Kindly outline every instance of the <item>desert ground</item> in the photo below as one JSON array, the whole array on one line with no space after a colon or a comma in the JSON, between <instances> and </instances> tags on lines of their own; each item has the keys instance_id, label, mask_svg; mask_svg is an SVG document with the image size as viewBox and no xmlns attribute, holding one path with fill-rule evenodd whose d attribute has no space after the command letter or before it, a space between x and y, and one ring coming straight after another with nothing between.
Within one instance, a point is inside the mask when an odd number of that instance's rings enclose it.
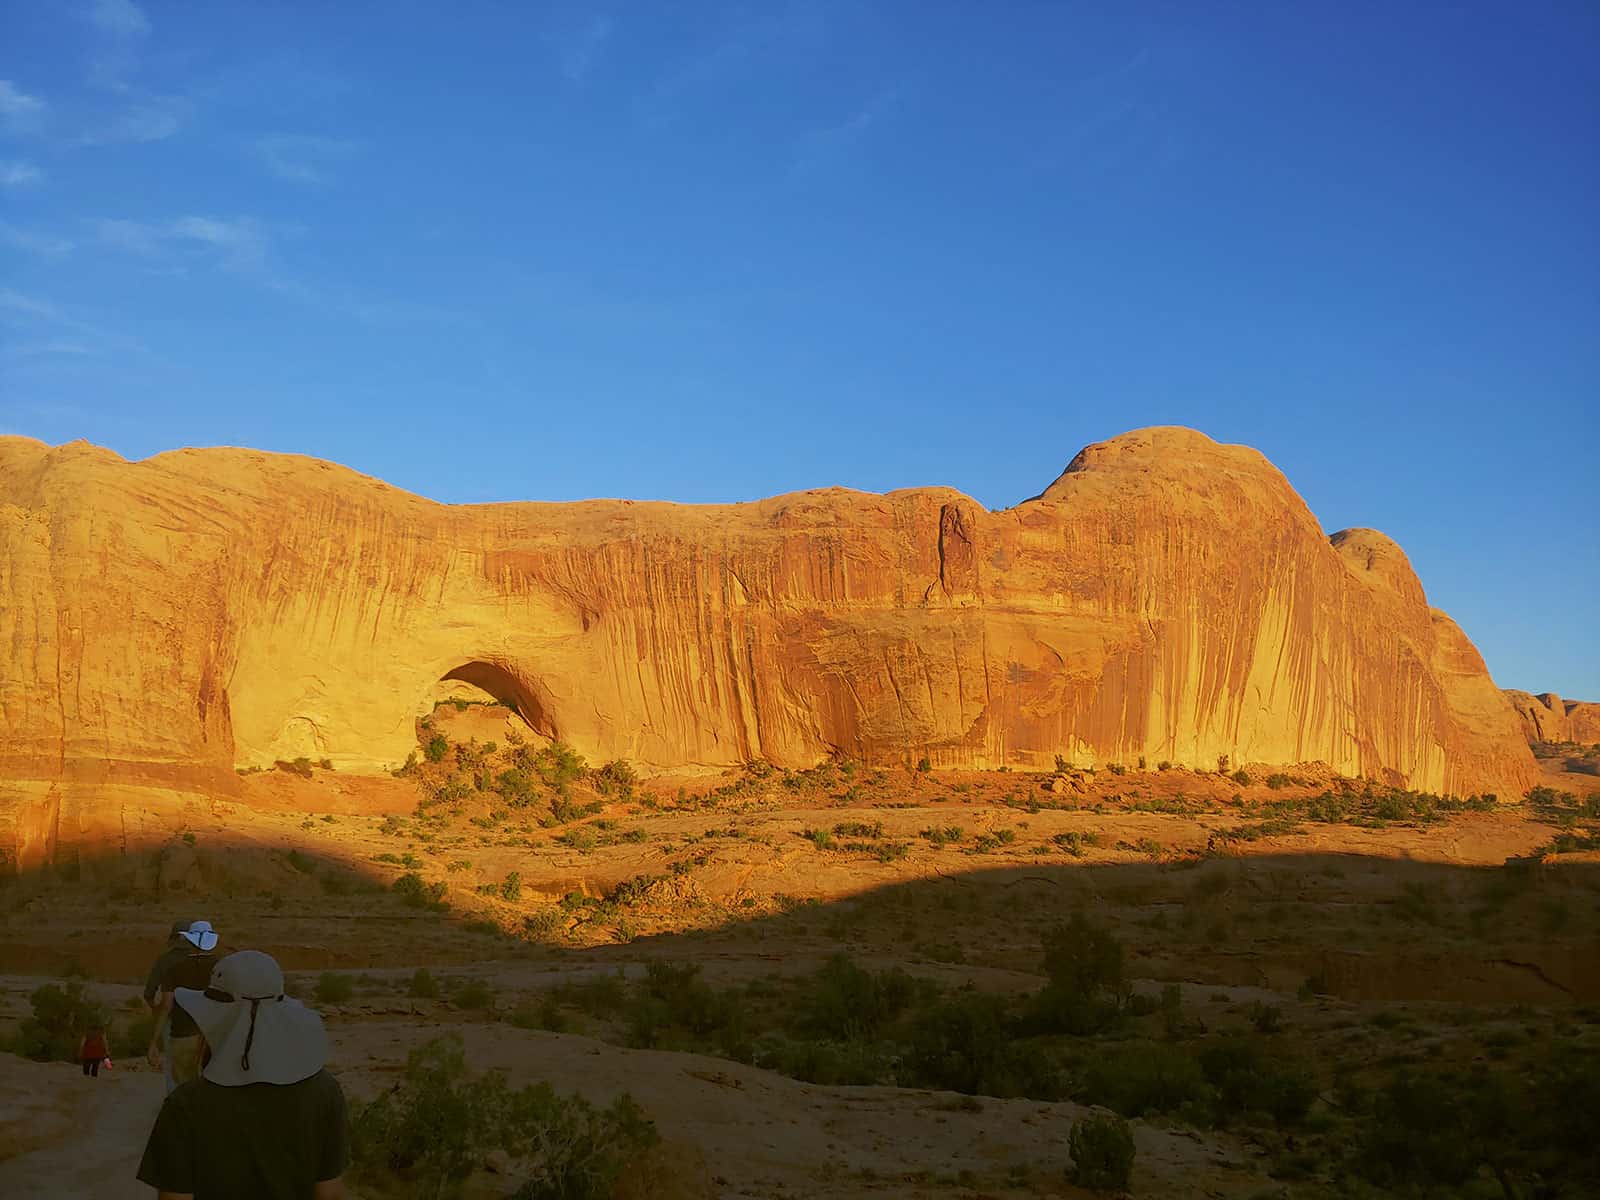
<instances>
[{"instance_id":1,"label":"desert ground","mask_svg":"<svg viewBox=\"0 0 1600 1200\"><path fill-rule=\"evenodd\" d=\"M73 988L111 1014L121 1053L110 1075L88 1081L71 1064L0 1057L0 1194L111 1197L148 1195L132 1178L162 1087L139 1057L140 983L173 918L207 917L231 948L269 950L331 1029L335 1071L358 1105L398 1085L411 1052L446 1033L460 1037L469 1076L500 1068L514 1086L542 1082L604 1106L627 1092L662 1139L615 1195L758 1197L1012 1197L1095 1195L1072 1180L1069 1130L1093 1111L1129 1117L1136 1151L1129 1191L1136 1196L1583 1195L1594 1173L1571 1148L1594 1130L1594 1107L1536 1128L1504 1122L1505 1146L1395 1148L1396 1128L1451 1120L1462 1141L1483 1141L1461 1112L1464 1082L1515 1099L1518 1087L1560 1088L1566 1110L1593 1098L1600 1024L1600 781L1559 756L1540 759L1546 782L1527 797L1435 798L1338 778L1319 768L1220 763L1214 772L1140 762L1047 773L945 771L835 760L805 772L754 764L724 772L637 780L624 764L582 764L497 705L447 701L418 722L418 755L398 776L351 776L304 761L245 775L234 799L149 788L142 844L15 880L0 890L0 1030L14 1047L41 987ZM1065 1006L1045 949L1057 930L1116 957ZM469 1197L515 1194L518 1165L500 1156L459 1181ZM356 1196L423 1195L417 1177L367 1166L351 1178ZM1454 1100L1433 1111L1420 1080Z\"/></svg>"}]
</instances>

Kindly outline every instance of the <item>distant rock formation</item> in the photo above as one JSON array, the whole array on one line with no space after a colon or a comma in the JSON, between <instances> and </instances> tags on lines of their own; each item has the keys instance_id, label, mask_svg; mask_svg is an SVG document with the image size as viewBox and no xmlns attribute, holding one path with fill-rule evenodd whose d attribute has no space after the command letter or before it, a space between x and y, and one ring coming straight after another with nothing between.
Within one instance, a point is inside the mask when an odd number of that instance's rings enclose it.
<instances>
[{"instance_id":1,"label":"distant rock formation","mask_svg":"<svg viewBox=\"0 0 1600 1200\"><path fill-rule=\"evenodd\" d=\"M1574 743L1588 745L1600 743L1600 703L1568 700L1549 692L1536 695L1515 689L1507 689L1504 693L1518 714L1526 740L1531 744L1546 743Z\"/></svg>"},{"instance_id":2,"label":"distant rock formation","mask_svg":"<svg viewBox=\"0 0 1600 1200\"><path fill-rule=\"evenodd\" d=\"M106 449L0 437L0 778L96 782L177 779L224 789L236 767L310 756L349 772L393 767L414 748L413 720L448 679L506 700L541 734L566 740L594 761L622 757L654 769L725 765L757 757L802 766L836 751L879 763L929 758L936 765L1047 767L1060 754L1079 764L1167 759L1182 764L1322 762L1341 772L1439 792L1519 794L1538 777L1516 713L1461 630L1432 608L1401 549L1370 529L1327 535L1285 478L1260 453L1178 428L1154 428L1086 447L1039 497L993 513L953 489L927 488L875 495L834 488L718 507L615 501L444 506L323 461L236 449L180 450L130 464Z\"/></svg>"}]
</instances>

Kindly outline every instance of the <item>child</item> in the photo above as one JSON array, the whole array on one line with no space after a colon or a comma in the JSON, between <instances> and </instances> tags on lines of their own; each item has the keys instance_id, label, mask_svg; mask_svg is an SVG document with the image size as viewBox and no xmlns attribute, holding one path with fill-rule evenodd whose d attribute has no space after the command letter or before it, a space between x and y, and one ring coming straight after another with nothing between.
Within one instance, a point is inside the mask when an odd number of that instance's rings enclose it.
<instances>
[{"instance_id":1,"label":"child","mask_svg":"<svg viewBox=\"0 0 1600 1200\"><path fill-rule=\"evenodd\" d=\"M78 1051L78 1058L81 1064L83 1075L97 1077L103 1062L108 1058L109 1054L104 1028L99 1025L91 1025L82 1037Z\"/></svg>"}]
</instances>

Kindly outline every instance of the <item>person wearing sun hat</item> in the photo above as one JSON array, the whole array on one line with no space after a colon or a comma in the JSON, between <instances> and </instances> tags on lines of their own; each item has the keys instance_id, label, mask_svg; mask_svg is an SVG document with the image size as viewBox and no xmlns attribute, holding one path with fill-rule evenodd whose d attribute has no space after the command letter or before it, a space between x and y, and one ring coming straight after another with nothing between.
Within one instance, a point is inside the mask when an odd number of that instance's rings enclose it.
<instances>
[{"instance_id":1,"label":"person wearing sun hat","mask_svg":"<svg viewBox=\"0 0 1600 1200\"><path fill-rule=\"evenodd\" d=\"M213 953L218 944L218 935L209 922L202 920L178 920L169 929L168 946L152 966L144 991L144 998L152 1010L154 1021L148 1055L151 1065L162 1069L168 1094L180 1084L197 1076L200 1067L198 1029L189 1015L173 1006L173 995L178 987L204 988L217 961Z\"/></svg>"},{"instance_id":2,"label":"person wearing sun hat","mask_svg":"<svg viewBox=\"0 0 1600 1200\"><path fill-rule=\"evenodd\" d=\"M275 960L263 952L247 950L230 954L217 963L205 990L178 988L174 1000L198 1025L205 1055L199 1077L179 1087L166 1098L150 1136L136 1177L164 1198L191 1197L195 1200L333 1200L344 1195L341 1179L349 1158L345 1100L337 1080L324 1068L329 1045L320 1015L285 994L283 973Z\"/></svg>"}]
</instances>

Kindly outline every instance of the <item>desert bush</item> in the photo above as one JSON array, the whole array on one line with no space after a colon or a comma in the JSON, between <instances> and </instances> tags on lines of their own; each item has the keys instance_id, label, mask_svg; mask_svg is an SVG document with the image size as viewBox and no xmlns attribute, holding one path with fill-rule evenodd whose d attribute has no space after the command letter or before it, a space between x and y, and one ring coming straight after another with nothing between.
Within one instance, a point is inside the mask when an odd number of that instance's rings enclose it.
<instances>
[{"instance_id":1,"label":"desert bush","mask_svg":"<svg viewBox=\"0 0 1600 1200\"><path fill-rule=\"evenodd\" d=\"M855 964L846 954L835 954L812 977L798 1004L797 1028L816 1037L844 1040L873 1039L910 1005L916 993L916 982L899 968L873 973Z\"/></svg>"},{"instance_id":2,"label":"desert bush","mask_svg":"<svg viewBox=\"0 0 1600 1200\"><path fill-rule=\"evenodd\" d=\"M556 741L541 749L531 757L532 768L545 785L564 795L571 785L583 779L588 770L585 760L564 742Z\"/></svg>"},{"instance_id":3,"label":"desert bush","mask_svg":"<svg viewBox=\"0 0 1600 1200\"><path fill-rule=\"evenodd\" d=\"M391 890L400 897L408 906L427 909L431 911L444 911L450 906L444 899L448 886L442 882L427 883L416 872L409 872L397 878L391 885Z\"/></svg>"},{"instance_id":4,"label":"desert bush","mask_svg":"<svg viewBox=\"0 0 1600 1200\"><path fill-rule=\"evenodd\" d=\"M1317 1094L1316 1082L1309 1070L1277 1048L1246 1036L1215 1040L1201 1049L1198 1060L1208 1084L1213 1088L1213 1120L1220 1125L1251 1114L1264 1114L1280 1124L1292 1124L1305 1116Z\"/></svg>"},{"instance_id":5,"label":"desert bush","mask_svg":"<svg viewBox=\"0 0 1600 1200\"><path fill-rule=\"evenodd\" d=\"M637 774L626 760L618 759L606 764L593 774L593 782L596 789L604 796L626 799L632 796L637 780Z\"/></svg>"},{"instance_id":6,"label":"desert bush","mask_svg":"<svg viewBox=\"0 0 1600 1200\"><path fill-rule=\"evenodd\" d=\"M927 773L931 772L931 760L926 756L924 756L917 761L916 770L920 773Z\"/></svg>"},{"instance_id":7,"label":"desert bush","mask_svg":"<svg viewBox=\"0 0 1600 1200\"><path fill-rule=\"evenodd\" d=\"M963 991L918 1009L912 1018L909 1049L903 1059L904 1083L1000 1097L1025 1096L1043 1101L1058 1098L1058 1074L1054 1062L1037 1047L1017 1040L1007 1018L1004 1001L998 996L971 991Z\"/></svg>"},{"instance_id":8,"label":"desert bush","mask_svg":"<svg viewBox=\"0 0 1600 1200\"><path fill-rule=\"evenodd\" d=\"M629 1041L631 1045L648 1048L657 1045L663 1029L676 1028L701 1038L713 1036L726 1049L736 1049L744 1039L745 1016L741 1000L737 995L717 991L699 977L700 967L695 964L675 964L660 960L650 960L646 965L645 976L635 984L629 1011Z\"/></svg>"},{"instance_id":9,"label":"desert bush","mask_svg":"<svg viewBox=\"0 0 1600 1200\"><path fill-rule=\"evenodd\" d=\"M561 1032L566 1028L567 1023L559 1002L553 993L544 993L536 997L527 997L518 1002L511 1012L509 1019L511 1023L519 1028Z\"/></svg>"},{"instance_id":10,"label":"desert bush","mask_svg":"<svg viewBox=\"0 0 1600 1200\"><path fill-rule=\"evenodd\" d=\"M1257 1032L1269 1034L1279 1032L1282 1024L1282 1010L1278 1006L1266 1004L1258 999L1251 1006L1248 1013L1252 1025Z\"/></svg>"},{"instance_id":11,"label":"desert bush","mask_svg":"<svg viewBox=\"0 0 1600 1200\"><path fill-rule=\"evenodd\" d=\"M925 839L936 849L942 848L946 845L960 842L963 836L963 829L959 826L933 827L920 831L919 836Z\"/></svg>"},{"instance_id":12,"label":"desert bush","mask_svg":"<svg viewBox=\"0 0 1600 1200\"><path fill-rule=\"evenodd\" d=\"M1270 773L1266 779L1266 784L1270 789L1277 790L1287 786L1291 785L1293 781L1291 777L1283 773Z\"/></svg>"},{"instance_id":13,"label":"desert bush","mask_svg":"<svg viewBox=\"0 0 1600 1200\"><path fill-rule=\"evenodd\" d=\"M450 743L444 735L435 733L424 746L424 755L428 762L435 763L442 761L449 751Z\"/></svg>"},{"instance_id":14,"label":"desert bush","mask_svg":"<svg viewBox=\"0 0 1600 1200\"><path fill-rule=\"evenodd\" d=\"M542 941L558 938L566 934L568 915L557 905L546 905L523 917L523 936Z\"/></svg>"},{"instance_id":15,"label":"desert bush","mask_svg":"<svg viewBox=\"0 0 1600 1200\"><path fill-rule=\"evenodd\" d=\"M1098 845L1100 841L1099 835L1092 832L1082 831L1068 831L1054 835L1051 841L1074 857L1082 857L1085 847Z\"/></svg>"},{"instance_id":16,"label":"desert bush","mask_svg":"<svg viewBox=\"0 0 1600 1200\"><path fill-rule=\"evenodd\" d=\"M1128 1188L1135 1156L1135 1146L1127 1121L1113 1114L1093 1114L1073 1123L1067 1140L1073 1164L1068 1173L1070 1183L1095 1191L1119 1191Z\"/></svg>"},{"instance_id":17,"label":"desert bush","mask_svg":"<svg viewBox=\"0 0 1600 1200\"><path fill-rule=\"evenodd\" d=\"M1172 1112L1186 1105L1205 1105L1210 1095L1200 1063L1182 1047L1150 1041L1136 1041L1114 1047L1093 1057L1079 1078L1075 1093L1083 1102L1110 1107L1127 1117Z\"/></svg>"},{"instance_id":18,"label":"desert bush","mask_svg":"<svg viewBox=\"0 0 1600 1200\"><path fill-rule=\"evenodd\" d=\"M319 1004L331 1004L343 1002L353 995L356 983L352 976L324 970L320 975L315 990L315 998Z\"/></svg>"},{"instance_id":19,"label":"desert bush","mask_svg":"<svg viewBox=\"0 0 1600 1200\"><path fill-rule=\"evenodd\" d=\"M556 836L556 841L580 853L591 853L599 844L599 834L590 826L585 825L569 829Z\"/></svg>"},{"instance_id":20,"label":"desert bush","mask_svg":"<svg viewBox=\"0 0 1600 1200\"><path fill-rule=\"evenodd\" d=\"M460 1009L477 1011L491 1009L494 1004L494 993L488 985L478 980L470 980L461 983L451 993L450 1000L453 1005Z\"/></svg>"},{"instance_id":21,"label":"desert bush","mask_svg":"<svg viewBox=\"0 0 1600 1200\"><path fill-rule=\"evenodd\" d=\"M34 990L29 997L32 1014L22 1020L8 1048L20 1056L42 1062L75 1060L80 1039L93 1026L108 1028L109 1016L104 1007L84 993L84 985L73 979L63 987L48 983Z\"/></svg>"},{"instance_id":22,"label":"desert bush","mask_svg":"<svg viewBox=\"0 0 1600 1200\"><path fill-rule=\"evenodd\" d=\"M440 993L438 982L427 968L417 968L408 983L408 995L413 998L433 999L438 997Z\"/></svg>"},{"instance_id":23,"label":"desert bush","mask_svg":"<svg viewBox=\"0 0 1600 1200\"><path fill-rule=\"evenodd\" d=\"M588 1014L599 1017L608 1017L621 1012L627 1004L627 989L622 974L603 973L577 982L563 982L551 993L562 1003L568 1004Z\"/></svg>"},{"instance_id":24,"label":"desert bush","mask_svg":"<svg viewBox=\"0 0 1600 1200\"><path fill-rule=\"evenodd\" d=\"M508 874L500 885L498 890L501 897L507 901L514 902L520 900L522 893L522 880L519 872L513 871Z\"/></svg>"},{"instance_id":25,"label":"desert bush","mask_svg":"<svg viewBox=\"0 0 1600 1200\"><path fill-rule=\"evenodd\" d=\"M762 1038L753 1048L752 1061L761 1068L810 1083L826 1086L859 1086L888 1085L896 1082L894 1060L887 1047L879 1044L813 1039L791 1039L778 1036Z\"/></svg>"},{"instance_id":26,"label":"desert bush","mask_svg":"<svg viewBox=\"0 0 1600 1200\"><path fill-rule=\"evenodd\" d=\"M1252 782L1252 778L1247 771L1241 768L1234 771L1231 777L1233 781L1241 786L1250 786Z\"/></svg>"},{"instance_id":27,"label":"desert bush","mask_svg":"<svg viewBox=\"0 0 1600 1200\"><path fill-rule=\"evenodd\" d=\"M1068 922L1047 932L1043 940L1043 969L1049 981L1030 1003L1030 1023L1041 1032L1062 1032L1081 1035L1104 1030L1120 1018L1128 987L1124 978L1123 947L1114 936L1091 925L1082 913L1074 913Z\"/></svg>"},{"instance_id":28,"label":"desert bush","mask_svg":"<svg viewBox=\"0 0 1600 1200\"><path fill-rule=\"evenodd\" d=\"M411 1053L403 1080L368 1104L351 1108L351 1154L358 1173L399 1177L409 1194L433 1200L458 1193L462 1183L496 1151L503 1153L523 1179L515 1200L606 1200L627 1167L660 1140L652 1124L626 1093L606 1108L596 1108L577 1095L559 1096L547 1084L512 1090L500 1072L468 1078L459 1037L438 1038Z\"/></svg>"}]
</instances>

